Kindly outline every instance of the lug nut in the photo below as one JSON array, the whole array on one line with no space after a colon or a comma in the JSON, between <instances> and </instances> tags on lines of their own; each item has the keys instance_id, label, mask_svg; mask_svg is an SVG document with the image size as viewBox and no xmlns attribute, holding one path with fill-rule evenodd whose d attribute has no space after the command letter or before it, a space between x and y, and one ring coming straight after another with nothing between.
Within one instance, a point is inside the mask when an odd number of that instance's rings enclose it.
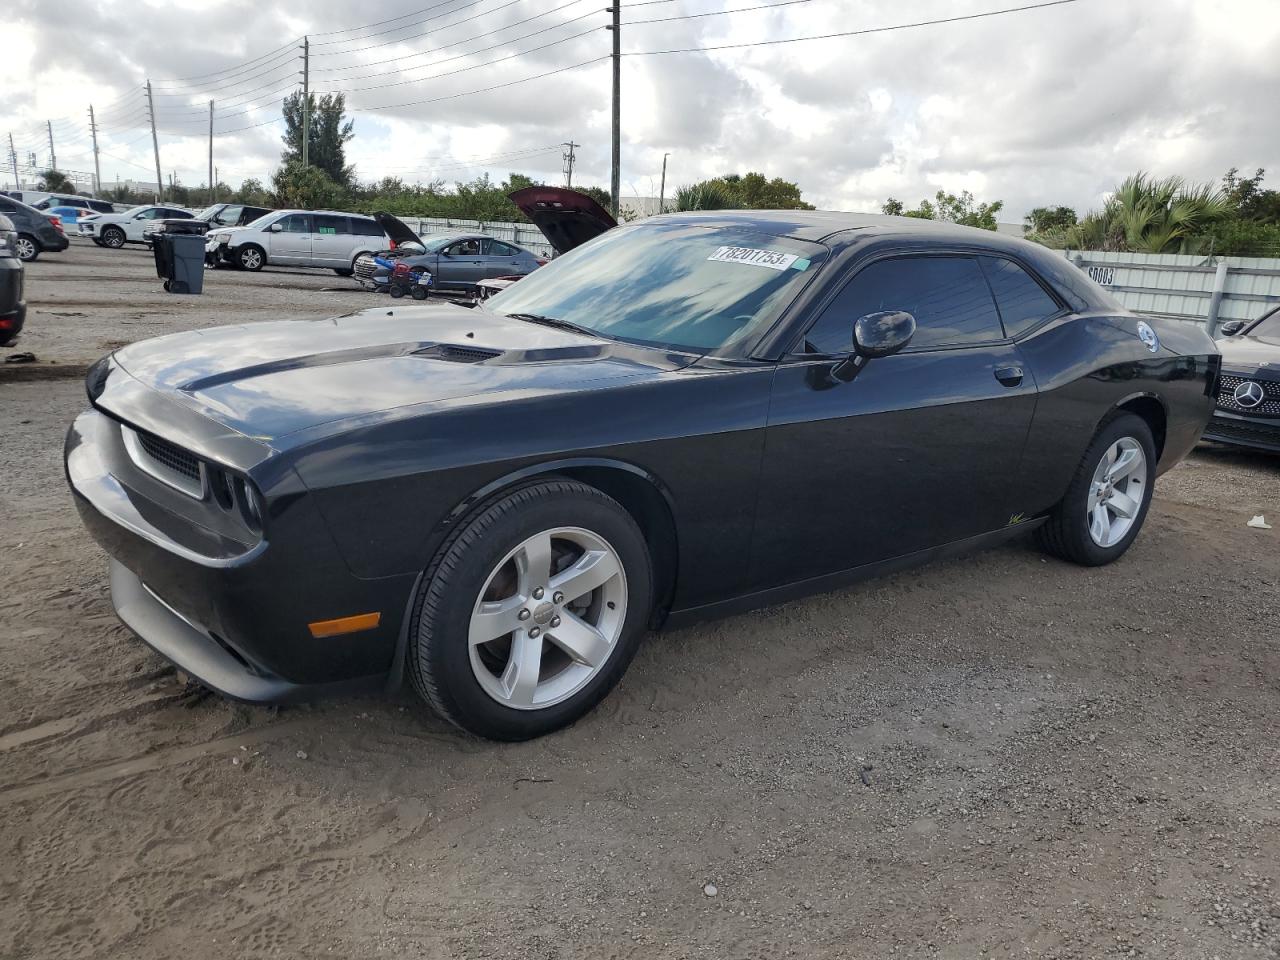
<instances>
[{"instance_id":1,"label":"lug nut","mask_svg":"<svg viewBox=\"0 0 1280 960\"><path fill-rule=\"evenodd\" d=\"M533 597L536 599L542 599L544 595L544 589L538 586L533 592Z\"/></svg>"},{"instance_id":2,"label":"lug nut","mask_svg":"<svg viewBox=\"0 0 1280 960\"><path fill-rule=\"evenodd\" d=\"M557 591L553 596L553 603L560 604L564 602L564 593Z\"/></svg>"},{"instance_id":3,"label":"lug nut","mask_svg":"<svg viewBox=\"0 0 1280 960\"><path fill-rule=\"evenodd\" d=\"M520 610L518 614L518 619L522 621L528 620L532 614L529 609L525 608Z\"/></svg>"},{"instance_id":4,"label":"lug nut","mask_svg":"<svg viewBox=\"0 0 1280 960\"><path fill-rule=\"evenodd\" d=\"M541 631L538 627L534 627L529 630L529 636L532 638L536 638L540 635Z\"/></svg>"},{"instance_id":5,"label":"lug nut","mask_svg":"<svg viewBox=\"0 0 1280 960\"><path fill-rule=\"evenodd\" d=\"M557 628L561 623L560 617L556 616L551 619L549 624L551 628Z\"/></svg>"}]
</instances>

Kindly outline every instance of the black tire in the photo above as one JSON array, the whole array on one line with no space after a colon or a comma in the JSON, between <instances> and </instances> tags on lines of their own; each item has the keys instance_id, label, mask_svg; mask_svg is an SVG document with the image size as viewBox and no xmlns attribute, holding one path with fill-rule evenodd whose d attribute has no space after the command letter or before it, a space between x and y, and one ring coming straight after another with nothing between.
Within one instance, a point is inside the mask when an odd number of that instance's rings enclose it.
<instances>
[{"instance_id":1,"label":"black tire","mask_svg":"<svg viewBox=\"0 0 1280 960\"><path fill-rule=\"evenodd\" d=\"M597 489L571 480L544 480L530 483L495 497L483 505L445 541L423 580L410 625L408 668L413 686L438 714L463 729L480 736L507 742L530 739L571 724L599 703L617 683L637 651L652 608L652 573L648 547L635 521L621 505ZM517 709L501 704L484 690L472 669L468 637L473 607L495 567L512 548L539 532L559 527L579 527L605 539L617 554L626 577L627 609L623 626L608 659L582 688L566 699L542 709Z\"/></svg>"},{"instance_id":2,"label":"black tire","mask_svg":"<svg viewBox=\"0 0 1280 960\"><path fill-rule=\"evenodd\" d=\"M332 268L335 274L341 277L351 277L354 273L354 268Z\"/></svg>"},{"instance_id":3,"label":"black tire","mask_svg":"<svg viewBox=\"0 0 1280 960\"><path fill-rule=\"evenodd\" d=\"M24 262L33 262L38 259L42 248L39 242L34 236L24 233L19 233L17 250L18 254L18 259Z\"/></svg>"},{"instance_id":4,"label":"black tire","mask_svg":"<svg viewBox=\"0 0 1280 960\"><path fill-rule=\"evenodd\" d=\"M1035 532L1039 546L1051 555L1085 566L1100 566L1113 562L1126 552L1141 530L1153 496L1157 456L1152 433L1145 420L1131 413L1120 413L1103 422L1082 458L1063 498L1051 514L1049 520ZM1089 531L1088 502L1095 471L1105 453L1122 438L1131 438L1141 446L1145 459L1145 481L1142 487L1142 499L1131 526L1125 536L1113 545L1104 547L1094 540Z\"/></svg>"},{"instance_id":5,"label":"black tire","mask_svg":"<svg viewBox=\"0 0 1280 960\"><path fill-rule=\"evenodd\" d=\"M412 298L419 301L426 300L428 296L428 289L420 284L415 284L410 289Z\"/></svg>"},{"instance_id":6,"label":"black tire","mask_svg":"<svg viewBox=\"0 0 1280 960\"><path fill-rule=\"evenodd\" d=\"M401 284L395 283L390 285L389 284L388 292L391 297L395 299L402 298L405 294L405 287Z\"/></svg>"},{"instance_id":7,"label":"black tire","mask_svg":"<svg viewBox=\"0 0 1280 960\"><path fill-rule=\"evenodd\" d=\"M235 263L241 269L253 272L260 271L267 261L265 252L262 248L254 244L247 244L237 249L235 253Z\"/></svg>"},{"instance_id":8,"label":"black tire","mask_svg":"<svg viewBox=\"0 0 1280 960\"><path fill-rule=\"evenodd\" d=\"M120 249L124 247L127 241L126 233L119 227L114 225L107 225L101 232L101 237L102 245L111 249Z\"/></svg>"}]
</instances>

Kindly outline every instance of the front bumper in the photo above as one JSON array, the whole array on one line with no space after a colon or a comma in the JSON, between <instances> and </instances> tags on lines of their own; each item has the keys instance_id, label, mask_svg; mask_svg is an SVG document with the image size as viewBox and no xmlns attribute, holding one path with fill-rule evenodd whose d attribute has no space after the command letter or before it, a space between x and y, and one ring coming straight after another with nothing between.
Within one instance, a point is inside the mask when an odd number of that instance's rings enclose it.
<instances>
[{"instance_id":1,"label":"front bumper","mask_svg":"<svg viewBox=\"0 0 1280 960\"><path fill-rule=\"evenodd\" d=\"M1280 452L1280 420L1275 419L1251 418L1219 411L1215 412L1203 435L1204 440L1274 452Z\"/></svg>"},{"instance_id":2,"label":"front bumper","mask_svg":"<svg viewBox=\"0 0 1280 960\"><path fill-rule=\"evenodd\" d=\"M82 519L91 535L111 557L111 599L121 620L156 651L208 687L230 698L250 702L282 702L379 686L389 673L413 579L407 576L361 581L345 565L310 498L292 491L285 506L269 517L270 538L251 545L235 542L191 520L203 506L198 500L131 474L113 443L119 422L92 409L73 422L66 444L66 472ZM377 610L383 615L373 630L321 639L311 635L307 624Z\"/></svg>"}]
</instances>

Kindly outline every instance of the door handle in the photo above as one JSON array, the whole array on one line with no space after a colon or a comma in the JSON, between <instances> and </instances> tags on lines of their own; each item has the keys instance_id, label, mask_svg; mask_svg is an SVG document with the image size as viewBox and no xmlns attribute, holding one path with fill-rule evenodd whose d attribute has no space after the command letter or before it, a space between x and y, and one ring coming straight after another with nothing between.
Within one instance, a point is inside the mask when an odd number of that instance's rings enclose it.
<instances>
[{"instance_id":1,"label":"door handle","mask_svg":"<svg viewBox=\"0 0 1280 960\"><path fill-rule=\"evenodd\" d=\"M995 369L994 375L1004 386L1013 387L1019 386L1022 382L1024 377L1024 370L1019 366L1003 366Z\"/></svg>"}]
</instances>

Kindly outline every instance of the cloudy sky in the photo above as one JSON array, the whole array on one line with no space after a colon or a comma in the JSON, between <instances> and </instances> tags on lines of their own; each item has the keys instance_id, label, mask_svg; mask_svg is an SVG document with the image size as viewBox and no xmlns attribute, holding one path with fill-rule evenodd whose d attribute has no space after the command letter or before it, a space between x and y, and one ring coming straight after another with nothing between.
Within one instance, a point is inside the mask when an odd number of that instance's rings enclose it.
<instances>
[{"instance_id":1,"label":"cloudy sky","mask_svg":"<svg viewBox=\"0 0 1280 960\"><path fill-rule=\"evenodd\" d=\"M1006 202L1002 220L1016 222L1033 206L1063 203L1082 211L1095 205L1121 177L1138 169L1216 181L1228 167L1269 168L1271 186L1280 186L1280 0L1083 0L969 21L816 40L711 50L706 48L864 30L998 10L1037 0L623 0L623 194L656 195L663 154L669 152L668 189L709 175L753 169L799 182L806 198L821 208L871 211L890 195L912 204L942 188ZM163 171L192 186L206 181L208 100L215 100L215 161L224 182L268 176L279 158L279 100L300 82L299 37L311 36L313 89L346 92L357 132L348 152L363 180L393 174L409 180L468 179L486 170L500 178L512 169L559 183L562 140L579 142L576 182L609 185L610 38L601 0L398 0L367 4L322 0L297 5L235 0L10 0L5 13L6 82L0 90L0 138L12 132L20 163L31 153L48 165L47 120L51 120L60 168L92 171L87 111L92 102L99 118L102 178L155 179L142 83L154 81ZM640 54L693 47L695 52Z\"/></svg>"}]
</instances>

